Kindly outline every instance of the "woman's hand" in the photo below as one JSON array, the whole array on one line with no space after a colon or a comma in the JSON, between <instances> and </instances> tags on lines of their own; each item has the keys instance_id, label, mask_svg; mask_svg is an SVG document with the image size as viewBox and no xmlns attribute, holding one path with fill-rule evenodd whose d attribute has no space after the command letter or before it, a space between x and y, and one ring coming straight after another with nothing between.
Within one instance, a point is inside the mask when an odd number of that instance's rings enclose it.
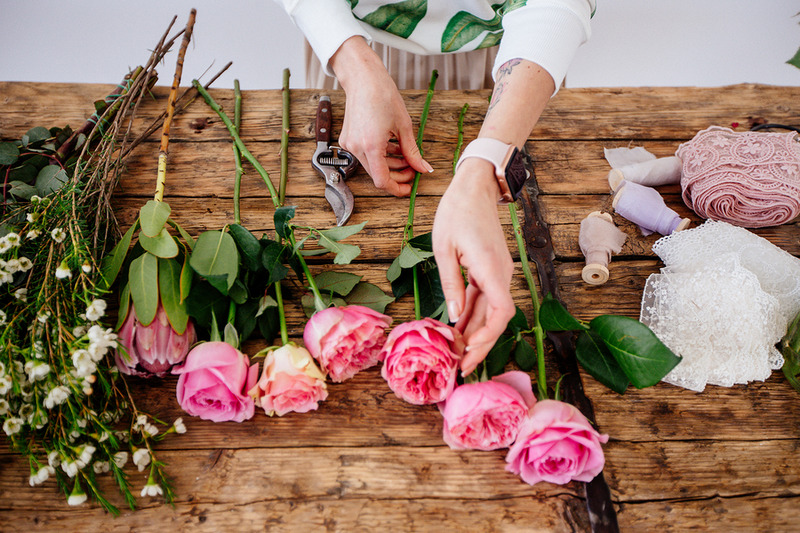
<instances>
[{"instance_id":1,"label":"woman's hand","mask_svg":"<svg viewBox=\"0 0 800 533\"><path fill-rule=\"evenodd\" d=\"M339 144L355 156L372 178L376 186L396 196L410 195L411 183L416 172L432 172L432 167L422 157L416 144L412 123L400 93L379 58L361 37L356 36L346 40L331 59L331 66L346 94L346 103L343 127L339 139Z\"/></svg>"},{"instance_id":2,"label":"woman's hand","mask_svg":"<svg viewBox=\"0 0 800 533\"><path fill-rule=\"evenodd\" d=\"M494 168L489 162L471 157L463 162L439 204L433 225L433 247L450 319L464 335L468 351L460 363L463 375L471 373L486 356L515 313L515 306L510 294L510 283L514 267L497 211L499 189L494 176ZM461 268L466 269L469 284L465 287Z\"/></svg>"}]
</instances>

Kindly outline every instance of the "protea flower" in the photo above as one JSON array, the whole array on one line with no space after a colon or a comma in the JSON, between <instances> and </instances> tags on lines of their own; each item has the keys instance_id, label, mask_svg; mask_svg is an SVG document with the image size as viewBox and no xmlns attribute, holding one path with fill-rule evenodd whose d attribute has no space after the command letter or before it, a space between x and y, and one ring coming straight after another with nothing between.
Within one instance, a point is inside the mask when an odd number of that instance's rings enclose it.
<instances>
[{"instance_id":1,"label":"protea flower","mask_svg":"<svg viewBox=\"0 0 800 533\"><path fill-rule=\"evenodd\" d=\"M160 303L156 315L152 322L146 326L141 325L136 317L135 310L131 309L118 333L118 343L123 347L116 350L116 364L122 373L143 377L162 377L170 372L172 367L183 362L192 345L198 340L193 323L190 319L183 334L178 334L171 326L163 308Z\"/></svg>"}]
</instances>

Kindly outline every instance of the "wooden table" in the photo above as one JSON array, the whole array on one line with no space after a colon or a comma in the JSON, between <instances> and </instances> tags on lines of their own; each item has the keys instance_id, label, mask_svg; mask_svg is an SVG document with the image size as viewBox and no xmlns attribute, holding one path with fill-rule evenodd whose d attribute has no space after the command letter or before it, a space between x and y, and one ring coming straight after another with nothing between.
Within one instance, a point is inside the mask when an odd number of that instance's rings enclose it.
<instances>
[{"instance_id":1,"label":"wooden table","mask_svg":"<svg viewBox=\"0 0 800 533\"><path fill-rule=\"evenodd\" d=\"M375 367L342 384L329 384L330 396L315 413L270 419L261 412L245 423L216 424L187 417L188 433L163 441L159 455L169 466L178 498L174 507L141 498L139 510L114 518L95 505L68 508L51 480L43 487L28 487L28 467L3 444L0 452L0 531L148 531L168 528L210 531L266 530L275 531L585 531L589 524L581 484L528 486L504 469L504 452L451 451L441 440L441 419L435 406L416 407L396 399ZM664 384L619 396L584 374L583 380L601 430L609 434L605 472L622 531L690 530L797 531L800 518L800 398L778 371L769 380L731 388L709 387L701 394ZM629 237L621 254L613 258L609 283L591 287L580 280L583 258L577 244L579 223L590 211L611 209L603 147L640 145L660 156L672 155L679 144L710 125L747 127L754 120L800 125L800 89L740 85L718 88L564 89L552 100L529 140L542 193L540 200L554 240L561 292L570 310L582 320L609 312L637 318L645 278L662 266L650 248L656 237L643 238L632 224L615 217ZM177 221L195 234L232 222L234 169L230 137L216 115L200 100L173 122L166 196ZM110 86L74 84L0 83L0 139L16 139L32 126L80 125ZM436 92L425 134L425 155L437 170L421 182L416 217L417 233L430 230L438 199L448 185L461 105L468 103L465 138L475 137L487 104L489 92ZM357 202L351 223L370 221L355 239L363 251L354 264L338 269L356 272L389 291L384 272L399 249L408 202L379 193L363 171L349 181ZM313 124L319 92L295 89L291 94L290 175L287 204L298 205L298 220L321 228L333 224L333 216L323 196L322 183L308 162L314 149ZM242 134L248 147L277 181L279 173L281 91L245 92ZM139 147L116 195L120 221L126 227L153 190L158 146L156 137ZM272 210L265 185L252 169L244 178L241 201L243 224L258 235L272 230ZM143 408L169 421L182 414L174 395L175 379L131 382ZM798 223L755 231L793 254L800 255ZM305 319L294 291L287 309L291 337L299 340ZM696 223L700 220L682 203L676 186L661 189L669 205ZM513 297L526 312L532 311L520 269L513 280ZM387 308L397 323L412 318L412 302L406 297ZM159 88L140 116L152 118L163 110L167 92ZM411 117L420 117L425 93L404 92ZM334 131L340 130L344 104L343 93L333 92ZM232 90L218 89L211 93L228 111L233 109ZM145 475L130 470L134 493L145 483ZM311 265L315 273L332 267L328 259ZM500 209L501 220L511 229L507 210ZM558 376L550 369L551 386Z\"/></svg>"}]
</instances>

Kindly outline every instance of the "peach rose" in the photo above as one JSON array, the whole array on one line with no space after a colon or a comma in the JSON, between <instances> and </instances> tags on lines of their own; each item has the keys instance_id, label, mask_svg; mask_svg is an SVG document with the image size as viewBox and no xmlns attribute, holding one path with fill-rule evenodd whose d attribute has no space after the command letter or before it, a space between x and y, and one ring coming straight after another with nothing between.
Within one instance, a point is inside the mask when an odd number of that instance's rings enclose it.
<instances>
[{"instance_id":1,"label":"peach rose","mask_svg":"<svg viewBox=\"0 0 800 533\"><path fill-rule=\"evenodd\" d=\"M324 374L319 370L307 349L289 343L279 348L270 350L264 359L262 377L248 393L264 410L269 417L275 415L282 416L290 412L304 413L318 408L318 402L326 399L328 394Z\"/></svg>"}]
</instances>

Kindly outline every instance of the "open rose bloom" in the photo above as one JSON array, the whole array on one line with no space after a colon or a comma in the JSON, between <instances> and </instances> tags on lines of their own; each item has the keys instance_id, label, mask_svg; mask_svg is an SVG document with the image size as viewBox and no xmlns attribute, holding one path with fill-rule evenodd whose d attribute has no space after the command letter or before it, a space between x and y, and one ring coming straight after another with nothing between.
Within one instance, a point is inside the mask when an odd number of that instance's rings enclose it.
<instances>
[{"instance_id":1,"label":"open rose bloom","mask_svg":"<svg viewBox=\"0 0 800 533\"><path fill-rule=\"evenodd\" d=\"M176 333L169 322L163 307L159 304L155 318L149 325L144 326L138 321L134 308L130 309L126 318L118 333L118 342L124 347L124 351L118 348L115 354L116 364L120 371L126 374L144 377L162 377L168 373L173 366L183 362L190 348L197 340L195 329L190 319L183 334Z\"/></svg>"},{"instance_id":2,"label":"open rose bloom","mask_svg":"<svg viewBox=\"0 0 800 533\"><path fill-rule=\"evenodd\" d=\"M393 321L390 317L363 306L351 305L350 306L332 307L316 312L307 323L304 329L303 340L306 347L311 354L319 363L323 371L327 373L333 382L341 382L354 376L357 372L375 365L379 362L380 351L386 339L385 330Z\"/></svg>"},{"instance_id":3,"label":"open rose bloom","mask_svg":"<svg viewBox=\"0 0 800 533\"><path fill-rule=\"evenodd\" d=\"M258 364L250 365L248 357L229 344L220 341L200 343L189 352L183 365L172 369L172 373L180 376L177 384L176 393L179 404L188 414L216 422L229 421L241 422L254 416L254 400L246 394L255 384L258 377Z\"/></svg>"},{"instance_id":4,"label":"open rose bloom","mask_svg":"<svg viewBox=\"0 0 800 533\"><path fill-rule=\"evenodd\" d=\"M459 361L464 347L464 343L460 333L451 327L431 318L402 323L391 331L381 352L381 357L384 361L381 374L396 395L407 402L417 405L436 403L443 401L448 397L455 387Z\"/></svg>"},{"instance_id":5,"label":"open rose bloom","mask_svg":"<svg viewBox=\"0 0 800 533\"><path fill-rule=\"evenodd\" d=\"M506 456L507 470L520 475L523 480L532 485L541 481L557 484L565 484L572 480L590 482L604 467L604 456L601 444L608 441L608 435L598 433L576 407L563 402L552 400L544 400L535 404L529 416L521 425L517 439Z\"/></svg>"},{"instance_id":6,"label":"open rose bloom","mask_svg":"<svg viewBox=\"0 0 800 533\"><path fill-rule=\"evenodd\" d=\"M264 360L262 376L249 393L269 416L277 415L282 416L290 412L304 413L318 408L318 402L326 399L328 394L324 375L317 366L307 350L290 343L268 352Z\"/></svg>"},{"instance_id":7,"label":"open rose bloom","mask_svg":"<svg viewBox=\"0 0 800 533\"><path fill-rule=\"evenodd\" d=\"M519 371L511 371L495 377L488 381L466 384L456 387L447 399L438 405L444 419L443 439L453 449L494 450L510 446L516 438L521 424L536 401L533 394L529 374Z\"/></svg>"}]
</instances>

